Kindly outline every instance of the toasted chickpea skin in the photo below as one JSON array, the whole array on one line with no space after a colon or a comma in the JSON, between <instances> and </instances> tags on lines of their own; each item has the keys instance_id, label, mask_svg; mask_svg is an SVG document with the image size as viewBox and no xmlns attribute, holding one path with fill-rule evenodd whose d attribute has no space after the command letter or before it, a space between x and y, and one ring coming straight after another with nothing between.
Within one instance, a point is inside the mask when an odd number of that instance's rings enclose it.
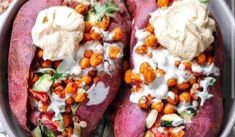
<instances>
[{"instance_id":1,"label":"toasted chickpea skin","mask_svg":"<svg viewBox=\"0 0 235 137\"><path fill-rule=\"evenodd\" d=\"M199 84L195 83L196 84L193 84L191 89L190 90L190 94L191 98L196 100L197 98L198 100L198 96L194 95L198 92L199 86L200 88Z\"/></svg>"},{"instance_id":2,"label":"toasted chickpea skin","mask_svg":"<svg viewBox=\"0 0 235 137\"><path fill-rule=\"evenodd\" d=\"M123 33L120 27L115 28L114 31L113 29L111 33L113 33L114 34L112 38L114 41L118 41L122 40L123 36Z\"/></svg>"},{"instance_id":3,"label":"toasted chickpea skin","mask_svg":"<svg viewBox=\"0 0 235 137\"><path fill-rule=\"evenodd\" d=\"M165 75L166 72L162 69L158 69L157 68L156 73L161 75Z\"/></svg>"},{"instance_id":4,"label":"toasted chickpea skin","mask_svg":"<svg viewBox=\"0 0 235 137\"><path fill-rule=\"evenodd\" d=\"M91 35L92 34L85 32L87 33L84 33L83 41L86 41L84 42L92 40Z\"/></svg>"},{"instance_id":5,"label":"toasted chickpea skin","mask_svg":"<svg viewBox=\"0 0 235 137\"><path fill-rule=\"evenodd\" d=\"M165 114L171 114L175 112L175 110L174 105L168 103L168 104L165 105L163 112Z\"/></svg>"},{"instance_id":6,"label":"toasted chickpea skin","mask_svg":"<svg viewBox=\"0 0 235 137\"><path fill-rule=\"evenodd\" d=\"M154 34L154 27L149 23L146 28L146 31L150 32L148 33Z\"/></svg>"},{"instance_id":7,"label":"toasted chickpea skin","mask_svg":"<svg viewBox=\"0 0 235 137\"><path fill-rule=\"evenodd\" d=\"M181 90L187 90L190 86L191 85L187 82L183 82L183 83L178 84L178 89Z\"/></svg>"},{"instance_id":8,"label":"toasted chickpea skin","mask_svg":"<svg viewBox=\"0 0 235 137\"><path fill-rule=\"evenodd\" d=\"M89 33L92 27L91 23L86 21L85 24L85 32L88 32Z\"/></svg>"},{"instance_id":9,"label":"toasted chickpea skin","mask_svg":"<svg viewBox=\"0 0 235 137\"><path fill-rule=\"evenodd\" d=\"M157 40L155 36L153 35L148 36L145 40L145 45L148 47L155 47L157 43Z\"/></svg>"},{"instance_id":10,"label":"toasted chickpea skin","mask_svg":"<svg viewBox=\"0 0 235 137\"><path fill-rule=\"evenodd\" d=\"M48 104L47 103L43 103L41 107L41 111L43 112L47 112Z\"/></svg>"},{"instance_id":11,"label":"toasted chickpea skin","mask_svg":"<svg viewBox=\"0 0 235 137\"><path fill-rule=\"evenodd\" d=\"M142 73L144 78L145 82L150 83L156 78L156 75L154 71L151 66L150 66L148 62L143 62L140 67L140 73Z\"/></svg>"},{"instance_id":12,"label":"toasted chickpea skin","mask_svg":"<svg viewBox=\"0 0 235 137\"><path fill-rule=\"evenodd\" d=\"M91 78L93 78L97 76L97 70L95 69L93 69L89 71L88 74Z\"/></svg>"},{"instance_id":13,"label":"toasted chickpea skin","mask_svg":"<svg viewBox=\"0 0 235 137\"><path fill-rule=\"evenodd\" d=\"M51 61L47 60L43 62L42 61L41 67L43 68L47 68L51 67L52 63Z\"/></svg>"},{"instance_id":14,"label":"toasted chickpea skin","mask_svg":"<svg viewBox=\"0 0 235 137\"><path fill-rule=\"evenodd\" d=\"M147 68L151 67L149 63L147 62L143 62L140 67L139 73L143 73Z\"/></svg>"},{"instance_id":15,"label":"toasted chickpea skin","mask_svg":"<svg viewBox=\"0 0 235 137\"><path fill-rule=\"evenodd\" d=\"M43 50L42 49L38 49L37 53L37 57L40 58L44 57L43 56Z\"/></svg>"},{"instance_id":16,"label":"toasted chickpea skin","mask_svg":"<svg viewBox=\"0 0 235 137\"><path fill-rule=\"evenodd\" d=\"M78 4L75 8L75 9L78 13L83 14L83 15L87 13L88 9L88 7L86 5L82 4Z\"/></svg>"},{"instance_id":17,"label":"toasted chickpea skin","mask_svg":"<svg viewBox=\"0 0 235 137\"><path fill-rule=\"evenodd\" d=\"M189 82L192 86L195 82L196 84L196 78L191 78L189 81Z\"/></svg>"},{"instance_id":18,"label":"toasted chickpea skin","mask_svg":"<svg viewBox=\"0 0 235 137\"><path fill-rule=\"evenodd\" d=\"M153 102L151 105L151 108L157 110L159 113L163 111L164 105L165 104L161 101L157 102Z\"/></svg>"},{"instance_id":19,"label":"toasted chickpea skin","mask_svg":"<svg viewBox=\"0 0 235 137\"><path fill-rule=\"evenodd\" d=\"M79 63L79 64L81 68L81 69L85 69L89 67L90 67L90 62L89 58L85 58L87 57L83 58L82 58Z\"/></svg>"},{"instance_id":20,"label":"toasted chickpea skin","mask_svg":"<svg viewBox=\"0 0 235 137\"><path fill-rule=\"evenodd\" d=\"M138 106L143 109L147 109L149 107L149 103L150 103L146 96L143 96L143 98L142 96L138 102Z\"/></svg>"},{"instance_id":21,"label":"toasted chickpea skin","mask_svg":"<svg viewBox=\"0 0 235 137\"><path fill-rule=\"evenodd\" d=\"M80 103L84 101L85 101L85 100L87 97L87 93L78 93L76 94L75 95L74 100L76 101L74 102Z\"/></svg>"},{"instance_id":22,"label":"toasted chickpea skin","mask_svg":"<svg viewBox=\"0 0 235 137\"><path fill-rule=\"evenodd\" d=\"M168 87L173 87L177 85L177 79L175 78L170 78L172 79L168 79L167 82Z\"/></svg>"},{"instance_id":23,"label":"toasted chickpea skin","mask_svg":"<svg viewBox=\"0 0 235 137\"><path fill-rule=\"evenodd\" d=\"M179 66L181 62L182 61L176 61L175 64L176 67L180 67Z\"/></svg>"},{"instance_id":24,"label":"toasted chickpea skin","mask_svg":"<svg viewBox=\"0 0 235 137\"><path fill-rule=\"evenodd\" d=\"M157 1L157 5L159 8L163 7L167 7L169 3L169 0L159 0Z\"/></svg>"},{"instance_id":25,"label":"toasted chickpea skin","mask_svg":"<svg viewBox=\"0 0 235 137\"><path fill-rule=\"evenodd\" d=\"M148 52L148 48L144 45L142 46L140 46L136 48L136 53L143 55L147 54Z\"/></svg>"},{"instance_id":26,"label":"toasted chickpea skin","mask_svg":"<svg viewBox=\"0 0 235 137\"><path fill-rule=\"evenodd\" d=\"M89 76L83 76L81 79L82 82L85 82L86 85L88 85L92 84L92 78Z\"/></svg>"},{"instance_id":27,"label":"toasted chickpea skin","mask_svg":"<svg viewBox=\"0 0 235 137\"><path fill-rule=\"evenodd\" d=\"M213 56L209 56L207 59L207 62L209 65L213 63L214 59Z\"/></svg>"},{"instance_id":28,"label":"toasted chickpea skin","mask_svg":"<svg viewBox=\"0 0 235 137\"><path fill-rule=\"evenodd\" d=\"M86 50L84 54L84 57L89 58L91 57L94 52L93 50Z\"/></svg>"},{"instance_id":29,"label":"toasted chickpea skin","mask_svg":"<svg viewBox=\"0 0 235 137\"><path fill-rule=\"evenodd\" d=\"M185 62L181 62L185 67L186 70L190 70L191 69L192 63L188 61L183 61Z\"/></svg>"},{"instance_id":30,"label":"toasted chickpea skin","mask_svg":"<svg viewBox=\"0 0 235 137\"><path fill-rule=\"evenodd\" d=\"M104 16L101 22L98 24L99 28L101 28L105 30L108 28L110 21L110 17L108 16Z\"/></svg>"},{"instance_id":31,"label":"toasted chickpea skin","mask_svg":"<svg viewBox=\"0 0 235 137\"><path fill-rule=\"evenodd\" d=\"M120 48L118 47L110 47L109 50L109 56L113 59L117 59L120 52Z\"/></svg>"},{"instance_id":32,"label":"toasted chickpea skin","mask_svg":"<svg viewBox=\"0 0 235 137\"><path fill-rule=\"evenodd\" d=\"M90 59L90 64L92 67L96 67L98 65L102 63L103 59L103 55L99 53L96 53L92 54L92 55Z\"/></svg>"},{"instance_id":33,"label":"toasted chickpea skin","mask_svg":"<svg viewBox=\"0 0 235 137\"><path fill-rule=\"evenodd\" d=\"M200 53L198 57L196 57L196 62L201 65L205 64L206 60L206 54L204 53Z\"/></svg>"},{"instance_id":34,"label":"toasted chickpea skin","mask_svg":"<svg viewBox=\"0 0 235 137\"><path fill-rule=\"evenodd\" d=\"M98 33L92 30L91 29L90 36L92 40L101 40L102 38L101 34Z\"/></svg>"},{"instance_id":35,"label":"toasted chickpea skin","mask_svg":"<svg viewBox=\"0 0 235 137\"><path fill-rule=\"evenodd\" d=\"M131 84L132 80L131 77L133 73L132 70L127 70L125 73L124 77L124 81L128 84Z\"/></svg>"},{"instance_id":36,"label":"toasted chickpea skin","mask_svg":"<svg viewBox=\"0 0 235 137\"><path fill-rule=\"evenodd\" d=\"M69 82L66 86L65 90L67 94L75 94L78 88L77 84L74 82Z\"/></svg>"},{"instance_id":37,"label":"toasted chickpea skin","mask_svg":"<svg viewBox=\"0 0 235 137\"><path fill-rule=\"evenodd\" d=\"M140 81L141 81L140 75L138 74L133 73L131 76L131 81L134 83Z\"/></svg>"},{"instance_id":38,"label":"toasted chickpea skin","mask_svg":"<svg viewBox=\"0 0 235 137\"><path fill-rule=\"evenodd\" d=\"M191 101L191 97L189 93L190 92L182 92L179 96L179 98L180 102L184 102L187 103Z\"/></svg>"}]
</instances>

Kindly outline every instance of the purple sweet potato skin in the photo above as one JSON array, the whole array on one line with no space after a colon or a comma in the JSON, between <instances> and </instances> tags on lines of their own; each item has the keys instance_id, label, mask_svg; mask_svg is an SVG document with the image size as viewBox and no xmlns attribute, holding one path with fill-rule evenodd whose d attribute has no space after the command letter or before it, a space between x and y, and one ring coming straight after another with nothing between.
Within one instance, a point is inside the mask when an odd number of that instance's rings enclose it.
<instances>
[{"instance_id":1,"label":"purple sweet potato skin","mask_svg":"<svg viewBox=\"0 0 235 137\"><path fill-rule=\"evenodd\" d=\"M28 80L27 82L30 67L35 53L35 48L32 41L31 34L31 30L36 20L37 14L43 9L52 6L57 5L61 5L62 0L31 0L26 3L23 6L19 11L16 17L13 25L11 41L10 42L9 56L8 63L8 78L9 98L10 106L13 114L16 118L19 124L24 130L29 131L26 125L27 121L26 115L27 111L27 103L28 91L27 93L28 85Z\"/></svg>"},{"instance_id":2,"label":"purple sweet potato skin","mask_svg":"<svg viewBox=\"0 0 235 137\"><path fill-rule=\"evenodd\" d=\"M35 47L32 42L31 33L32 28L36 20L37 15L42 9L53 6L67 4L62 0L30 0L21 8L15 19L13 26L10 48L9 55L9 66L8 71L9 75L8 79L9 83L9 97L11 109L19 124L24 130L28 132L29 130L27 127L27 116L28 81L28 77L29 71L35 52ZM104 102L98 105L86 106L86 102L79 107L77 114L79 118L87 122L88 124L86 128L82 129L82 136L87 137L91 136L97 125L101 119L104 113L108 106L113 100L117 92L121 82L121 65L122 59L118 60L117 68L113 71L111 76L105 73L101 74L98 81L103 81L107 87L111 87L108 95ZM113 0L119 7L120 11L114 14L114 18L112 18L112 22L109 27L110 32L114 27L119 27L123 30L124 34L122 41L124 45L128 45L128 36L130 35L131 21L130 15L125 6L124 3L118 0ZM102 0L101 3L102 3L106 0Z\"/></svg>"},{"instance_id":3,"label":"purple sweet potato skin","mask_svg":"<svg viewBox=\"0 0 235 137\"><path fill-rule=\"evenodd\" d=\"M192 123L186 125L185 137L212 137L217 136L220 130L223 120L223 96L221 92L221 80L222 76L216 77L217 81L215 86L210 88L209 92L215 96L209 100L207 100L203 107L200 108L199 113L192 119ZM139 109L137 105L130 102L129 99L131 92L129 88L126 92L120 104L117 109L114 120L114 131L116 137L140 137L144 136L145 122L147 114ZM145 0L141 1L135 0L127 0L128 8L135 22L132 25L132 30L130 46L130 55L131 55L133 49L136 43L135 33L136 31L136 27L140 29L146 26L148 22L149 18L149 13L157 9L156 1L152 0ZM220 68L221 74L223 74L224 53L223 49L223 45L221 33L219 28L217 25L216 32L216 39L214 44L215 48L215 65ZM132 60L132 56L130 56L130 60L131 67L133 68Z\"/></svg>"},{"instance_id":4,"label":"purple sweet potato skin","mask_svg":"<svg viewBox=\"0 0 235 137\"><path fill-rule=\"evenodd\" d=\"M113 100L118 90L121 83L122 74L121 76L122 71L121 64L122 60L121 59L118 61L117 68L112 72L112 76L111 76L107 74L103 74L103 76L100 76L100 81L103 81L107 87L111 87L108 95L104 102L98 105L91 106L87 106L86 104L81 105L79 108L77 113L80 119L85 120L88 124L87 128L82 129L82 137L87 137L91 136L96 127L100 121L105 111L109 105ZM114 29L115 27L119 27L123 30L124 34L124 36L122 40L122 41L126 46L128 43L128 38L130 34L131 22L130 16L129 13L126 8L124 3L119 0L114 0L114 1L118 6L120 10L117 14L116 12L113 19L112 17L112 21L108 29L110 31ZM106 0L102 0L101 3L102 3Z\"/></svg>"}]
</instances>

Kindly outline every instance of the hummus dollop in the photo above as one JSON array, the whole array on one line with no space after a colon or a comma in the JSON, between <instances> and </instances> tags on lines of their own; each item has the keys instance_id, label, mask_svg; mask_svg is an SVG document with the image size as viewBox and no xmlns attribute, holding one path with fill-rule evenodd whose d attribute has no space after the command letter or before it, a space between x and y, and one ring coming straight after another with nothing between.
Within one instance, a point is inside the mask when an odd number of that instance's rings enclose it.
<instances>
[{"instance_id":1,"label":"hummus dollop","mask_svg":"<svg viewBox=\"0 0 235 137\"><path fill-rule=\"evenodd\" d=\"M151 14L150 23L154 28L155 34L158 39L159 43L163 46L168 49L171 54L183 58L181 59L191 60L209 47L213 43L214 39L213 33L215 30L215 21L209 16L209 12L206 4L202 3L198 0L175 0L171 6L158 9L153 13Z\"/></svg>"},{"instance_id":2,"label":"hummus dollop","mask_svg":"<svg viewBox=\"0 0 235 137\"><path fill-rule=\"evenodd\" d=\"M62 60L62 59L74 57L77 50L79 46L80 41L83 39L83 35L85 26L84 23L84 19L82 15L78 13L73 9L68 7L62 6L54 6L43 10L38 14L36 22L32 30L32 34L33 44L38 47L42 49L43 49L43 59L46 60L56 61L57 60Z\"/></svg>"}]
</instances>

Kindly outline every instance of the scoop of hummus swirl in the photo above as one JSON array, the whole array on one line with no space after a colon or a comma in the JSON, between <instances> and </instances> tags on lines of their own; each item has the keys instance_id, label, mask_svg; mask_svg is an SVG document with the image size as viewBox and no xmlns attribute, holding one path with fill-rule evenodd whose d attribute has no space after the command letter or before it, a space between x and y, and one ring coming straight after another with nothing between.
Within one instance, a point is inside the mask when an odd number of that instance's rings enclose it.
<instances>
[{"instance_id":1,"label":"scoop of hummus swirl","mask_svg":"<svg viewBox=\"0 0 235 137\"><path fill-rule=\"evenodd\" d=\"M207 5L202 3L198 0L175 0L171 6L158 9L153 13L151 14L150 23L154 28L155 34L160 44L169 50L170 53L175 56L181 57L182 59L191 60L209 47L213 43L214 39L213 33L215 30L215 21L209 16L209 12L207 8Z\"/></svg>"},{"instance_id":2,"label":"scoop of hummus swirl","mask_svg":"<svg viewBox=\"0 0 235 137\"><path fill-rule=\"evenodd\" d=\"M38 14L36 22L32 30L32 34L33 44L38 47L42 49L43 49L43 59L46 60L56 61L57 60L62 60L62 59L74 57L77 49L78 49L80 41L83 39L84 27L85 29L84 19L82 15L78 13L73 9L68 7L62 6L57 6L42 10L39 14Z\"/></svg>"}]
</instances>

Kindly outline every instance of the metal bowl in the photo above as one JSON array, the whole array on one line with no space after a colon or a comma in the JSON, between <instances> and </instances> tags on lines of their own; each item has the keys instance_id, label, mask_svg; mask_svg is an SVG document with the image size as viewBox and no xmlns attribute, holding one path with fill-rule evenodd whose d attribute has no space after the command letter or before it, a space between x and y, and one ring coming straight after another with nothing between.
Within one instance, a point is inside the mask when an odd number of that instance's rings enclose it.
<instances>
[{"instance_id":1,"label":"metal bowl","mask_svg":"<svg viewBox=\"0 0 235 137\"><path fill-rule=\"evenodd\" d=\"M221 130L220 136L225 137L229 136L235 121L235 100L232 99L233 94L232 85L232 80L234 80L234 75L232 75L232 61L235 61L234 55L235 51L234 50L235 42L233 38L235 33L235 24L234 19L232 15L227 6L223 0L209 0L209 6L210 10L217 21L222 31L226 55L225 60L225 65L223 77L223 90L224 98L225 116L223 126ZM7 15L3 20L3 24L0 28L0 119L9 137L23 137L25 136L22 130L18 126L16 122L12 116L9 106L8 96L7 77L7 67L8 57L9 43L11 35L11 30L13 21L16 14L19 9L27 0L16 0L10 7L9 11L5 14Z\"/></svg>"}]
</instances>

